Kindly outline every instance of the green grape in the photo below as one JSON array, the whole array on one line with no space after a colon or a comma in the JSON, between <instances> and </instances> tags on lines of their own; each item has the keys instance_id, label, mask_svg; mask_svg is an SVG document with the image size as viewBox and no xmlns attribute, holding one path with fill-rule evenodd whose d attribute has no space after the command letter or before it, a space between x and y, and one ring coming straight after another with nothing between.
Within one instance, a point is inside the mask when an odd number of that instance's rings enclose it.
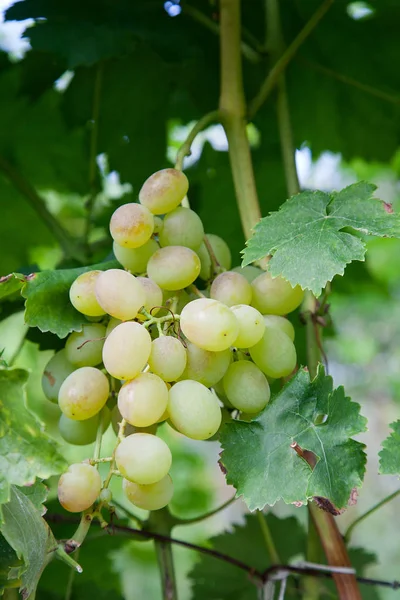
<instances>
[{"instance_id":1,"label":"green grape","mask_svg":"<svg viewBox=\"0 0 400 600\"><path fill-rule=\"evenodd\" d=\"M291 374L295 367L297 359L294 345L290 338L282 331L275 327L266 327L265 331L261 340L255 345L249 349L253 361L268 377L277 378L285 377Z\"/></svg>"},{"instance_id":2,"label":"green grape","mask_svg":"<svg viewBox=\"0 0 400 600\"><path fill-rule=\"evenodd\" d=\"M122 476L130 481L143 485L153 484L164 478L167 474L171 466L172 460L171 451L165 442L157 436L145 433L135 433L124 438L117 448L115 455L117 466Z\"/></svg>"},{"instance_id":3,"label":"green grape","mask_svg":"<svg viewBox=\"0 0 400 600\"><path fill-rule=\"evenodd\" d=\"M186 342L186 348L187 360L186 367L179 379L184 380L188 379L197 381L208 387L213 387L224 375L231 361L232 356L229 349L218 352L208 351L201 348L190 342Z\"/></svg>"},{"instance_id":4,"label":"green grape","mask_svg":"<svg viewBox=\"0 0 400 600\"><path fill-rule=\"evenodd\" d=\"M71 303L78 311L87 316L94 317L105 315L104 311L97 301L95 293L95 284L98 277L102 271L94 270L82 274L73 282L69 291L69 295Z\"/></svg>"},{"instance_id":5,"label":"green grape","mask_svg":"<svg viewBox=\"0 0 400 600\"><path fill-rule=\"evenodd\" d=\"M238 273L230 271L226 271L215 278L210 289L210 297L217 300L230 307L239 304L250 304L252 296L252 290L251 286L244 276Z\"/></svg>"},{"instance_id":6,"label":"green grape","mask_svg":"<svg viewBox=\"0 0 400 600\"><path fill-rule=\"evenodd\" d=\"M144 245L152 236L154 228L154 218L150 211L144 206L137 203L129 203L123 205L116 209L111 218L110 223L110 233L115 242L120 246L128 248L137 248Z\"/></svg>"},{"instance_id":7,"label":"green grape","mask_svg":"<svg viewBox=\"0 0 400 600\"><path fill-rule=\"evenodd\" d=\"M45 368L42 377L42 389L47 399L55 403L58 403L58 396L60 388L65 379L76 369L68 360L65 349L63 349L58 352L50 359Z\"/></svg>"},{"instance_id":8,"label":"green grape","mask_svg":"<svg viewBox=\"0 0 400 600\"><path fill-rule=\"evenodd\" d=\"M102 484L101 478L96 468L90 464L84 463L71 464L66 473L61 476L58 485L58 495L59 501L63 508L70 512L81 512L90 508L97 498L100 492Z\"/></svg>"},{"instance_id":9,"label":"green grape","mask_svg":"<svg viewBox=\"0 0 400 600\"><path fill-rule=\"evenodd\" d=\"M111 317L107 326L106 331L106 337L119 325L124 321L121 321L121 320L114 317Z\"/></svg>"},{"instance_id":10,"label":"green grape","mask_svg":"<svg viewBox=\"0 0 400 600\"><path fill-rule=\"evenodd\" d=\"M185 368L187 359L185 348L178 339L170 336L162 336L152 341L151 353L148 362L151 371L167 382L176 381L182 374Z\"/></svg>"},{"instance_id":11,"label":"green grape","mask_svg":"<svg viewBox=\"0 0 400 600\"><path fill-rule=\"evenodd\" d=\"M203 241L204 234L204 230L202 222L199 216L191 209L184 207L178 207L165 216L162 229L159 234L159 241L161 246L184 246L195 250L200 246Z\"/></svg>"},{"instance_id":12,"label":"green grape","mask_svg":"<svg viewBox=\"0 0 400 600\"><path fill-rule=\"evenodd\" d=\"M215 257L219 264L224 269L229 270L231 266L231 253L229 248L225 241L217 235L211 234L206 234L207 239L214 253ZM200 278L207 281L213 276L212 263L209 252L204 241L196 251L200 259L201 263Z\"/></svg>"},{"instance_id":13,"label":"green grape","mask_svg":"<svg viewBox=\"0 0 400 600\"><path fill-rule=\"evenodd\" d=\"M115 241L113 244L113 251L116 258L124 268L135 274L146 273L147 263L151 256L159 249L159 245L154 239L150 238L145 244L137 248L130 248L119 246Z\"/></svg>"},{"instance_id":14,"label":"green grape","mask_svg":"<svg viewBox=\"0 0 400 600\"><path fill-rule=\"evenodd\" d=\"M233 268L232 271L239 273L244 276L249 283L250 283L257 277L265 272L261 269L252 265L248 265L244 267L238 266Z\"/></svg>"},{"instance_id":15,"label":"green grape","mask_svg":"<svg viewBox=\"0 0 400 600\"><path fill-rule=\"evenodd\" d=\"M222 416L220 406L216 395L199 382L191 380L186 380L177 382L169 391L169 398L168 409L171 421L174 427L180 432L190 438L200 440L204 440L213 436L217 431L221 423Z\"/></svg>"},{"instance_id":16,"label":"green grape","mask_svg":"<svg viewBox=\"0 0 400 600\"><path fill-rule=\"evenodd\" d=\"M203 349L217 352L225 350L233 344L239 333L239 324L233 312L227 306L216 300L205 298L201 298L191 302L184 307L181 313L180 326L185 336L193 343Z\"/></svg>"},{"instance_id":17,"label":"green grape","mask_svg":"<svg viewBox=\"0 0 400 600\"><path fill-rule=\"evenodd\" d=\"M249 348L259 342L263 335L265 328L264 319L260 312L253 307L243 304L230 307L239 322L239 332L234 344L238 348Z\"/></svg>"},{"instance_id":18,"label":"green grape","mask_svg":"<svg viewBox=\"0 0 400 600\"><path fill-rule=\"evenodd\" d=\"M104 433L110 424L111 416L110 410L105 405L101 412L90 418L82 421L77 421L69 418L62 414L59 421L59 431L63 439L69 443L75 445L87 445L93 443L96 439L98 427L100 422L100 418L102 418L102 429Z\"/></svg>"},{"instance_id":19,"label":"green grape","mask_svg":"<svg viewBox=\"0 0 400 600\"><path fill-rule=\"evenodd\" d=\"M156 434L158 426L158 422L148 427L137 427L127 423L124 431L126 437L134 433L141 433ZM116 436L119 432L119 425L122 420L122 416L119 410L117 404L113 409L111 415L111 425Z\"/></svg>"},{"instance_id":20,"label":"green grape","mask_svg":"<svg viewBox=\"0 0 400 600\"><path fill-rule=\"evenodd\" d=\"M161 288L151 279L147 277L137 277L137 279L143 287L145 291L146 295L146 300L144 306L145 310L150 313L154 316L159 312L160 308L163 304L163 294Z\"/></svg>"},{"instance_id":21,"label":"green grape","mask_svg":"<svg viewBox=\"0 0 400 600\"><path fill-rule=\"evenodd\" d=\"M249 413L256 413L263 409L267 404L270 398L270 389L267 379L261 370L254 364L248 361L239 361L231 364L228 369L223 379L223 385L226 396L232 405L239 410Z\"/></svg>"},{"instance_id":22,"label":"green grape","mask_svg":"<svg viewBox=\"0 0 400 600\"><path fill-rule=\"evenodd\" d=\"M125 420L132 425L139 427L147 427L155 423L162 416L166 409L168 404L168 389L164 381L159 377L152 373L142 373L122 386L118 395L118 409Z\"/></svg>"},{"instance_id":23,"label":"green grape","mask_svg":"<svg viewBox=\"0 0 400 600\"><path fill-rule=\"evenodd\" d=\"M65 347L67 358L70 362L77 367L90 366L94 367L102 362L102 350L106 334L106 327L100 324L88 324L83 326L82 331L71 333L67 339Z\"/></svg>"},{"instance_id":24,"label":"green grape","mask_svg":"<svg viewBox=\"0 0 400 600\"><path fill-rule=\"evenodd\" d=\"M220 380L220 381L213 385L213 389L220 401L221 402L223 403L225 407L229 409L233 409L234 407L233 406L227 397L223 386L223 379Z\"/></svg>"},{"instance_id":25,"label":"green grape","mask_svg":"<svg viewBox=\"0 0 400 600\"><path fill-rule=\"evenodd\" d=\"M186 195L189 187L188 179L184 173L178 170L172 168L168 168L153 173L144 183L139 193L139 199L140 203L148 208L154 215L158 215L168 213L177 207L182 201Z\"/></svg>"},{"instance_id":26,"label":"green grape","mask_svg":"<svg viewBox=\"0 0 400 600\"><path fill-rule=\"evenodd\" d=\"M170 291L180 290L188 286L195 281L199 274L200 270L200 260L194 251L183 246L167 246L157 251L150 259L148 263L147 270L148 276L152 279L163 289Z\"/></svg>"},{"instance_id":27,"label":"green grape","mask_svg":"<svg viewBox=\"0 0 400 600\"><path fill-rule=\"evenodd\" d=\"M107 377L100 370L93 367L80 367L68 376L60 387L59 396L59 405L61 410L68 418L79 421L91 418L101 410L107 401L109 394L109 383Z\"/></svg>"},{"instance_id":28,"label":"green grape","mask_svg":"<svg viewBox=\"0 0 400 600\"><path fill-rule=\"evenodd\" d=\"M162 229L163 225L163 220L162 218L158 216L154 216L154 234L159 234Z\"/></svg>"},{"instance_id":29,"label":"green grape","mask_svg":"<svg viewBox=\"0 0 400 600\"><path fill-rule=\"evenodd\" d=\"M170 475L166 475L163 479L153 484L147 485L140 485L129 481L125 479L123 481L123 490L128 499L131 503L139 508L152 511L161 509L167 505L171 501L173 494L173 483Z\"/></svg>"},{"instance_id":30,"label":"green grape","mask_svg":"<svg viewBox=\"0 0 400 600\"><path fill-rule=\"evenodd\" d=\"M108 314L123 321L133 319L144 305L146 301L146 294L142 285L137 281L136 277L121 269L111 269L101 273L96 282L95 288L96 296L100 304Z\"/></svg>"},{"instance_id":31,"label":"green grape","mask_svg":"<svg viewBox=\"0 0 400 600\"><path fill-rule=\"evenodd\" d=\"M125 322L117 326L107 337L103 349L103 363L108 373L117 379L124 380L130 380L137 376L143 369L146 365L151 351L151 337L147 330L143 326L136 322Z\"/></svg>"},{"instance_id":32,"label":"green grape","mask_svg":"<svg viewBox=\"0 0 400 600\"><path fill-rule=\"evenodd\" d=\"M272 278L269 272L265 272L255 279L251 284L253 290L252 305L263 314L284 315L293 311L301 304L304 294L302 289L298 286L293 288L290 283L281 277Z\"/></svg>"},{"instance_id":33,"label":"green grape","mask_svg":"<svg viewBox=\"0 0 400 600\"><path fill-rule=\"evenodd\" d=\"M266 327L274 327L279 329L285 333L293 342L295 338L295 331L294 327L290 321L286 318L282 316L276 315L263 315L264 322Z\"/></svg>"}]
</instances>

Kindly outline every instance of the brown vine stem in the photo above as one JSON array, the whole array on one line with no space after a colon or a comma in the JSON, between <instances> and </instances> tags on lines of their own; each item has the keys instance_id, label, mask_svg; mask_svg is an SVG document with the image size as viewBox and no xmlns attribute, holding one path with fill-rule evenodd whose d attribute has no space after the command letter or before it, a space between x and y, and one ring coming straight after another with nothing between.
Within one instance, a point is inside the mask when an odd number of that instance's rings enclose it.
<instances>
[{"instance_id":1,"label":"brown vine stem","mask_svg":"<svg viewBox=\"0 0 400 600\"><path fill-rule=\"evenodd\" d=\"M221 74L220 109L222 122L227 136L229 147L229 154L237 202L244 234L246 241L251 236L253 227L261 217L249 144L246 129L246 116L247 112L244 94L240 46L241 36L240 0L220 0L220 32Z\"/></svg>"},{"instance_id":2,"label":"brown vine stem","mask_svg":"<svg viewBox=\"0 0 400 600\"><path fill-rule=\"evenodd\" d=\"M317 507L314 503L309 503L309 518L308 561L317 562L319 549L317 533L330 566L351 566L346 547L333 516ZM291 125L289 105L284 74L280 73L278 80L277 113L283 160L288 194L293 195L300 192L295 161L295 150ZM279 9L279 0L266 0L267 33L269 46L273 57L277 62L284 51L284 42L281 29ZM317 332L312 321L313 307L309 305L307 313L307 348L308 366L311 378L315 377L320 352L316 336ZM337 588L339 600L362 600L355 576L333 573L333 577ZM304 597L308 600L318 600L320 592L319 587L313 579L307 578L305 582L305 593ZM308 293L304 302L314 305L315 299Z\"/></svg>"}]
</instances>

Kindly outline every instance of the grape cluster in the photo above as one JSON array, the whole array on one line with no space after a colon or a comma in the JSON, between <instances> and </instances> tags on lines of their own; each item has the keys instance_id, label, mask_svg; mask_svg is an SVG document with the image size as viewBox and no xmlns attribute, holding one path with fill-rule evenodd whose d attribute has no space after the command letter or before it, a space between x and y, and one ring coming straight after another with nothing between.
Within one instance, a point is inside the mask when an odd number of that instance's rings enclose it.
<instances>
[{"instance_id":1,"label":"grape cluster","mask_svg":"<svg viewBox=\"0 0 400 600\"><path fill-rule=\"evenodd\" d=\"M89 444L112 423L117 439L111 467L123 477L123 491L133 504L144 509L157 510L169 503L174 493L170 473L172 457L169 447L157 434L158 424L165 422L183 435L196 440L216 439L222 421L239 416L250 418L262 410L270 399L270 381L290 375L296 364L293 325L283 316L297 308L303 299L301 289L254 266L231 269L230 249L220 237L204 233L202 221L194 211L181 205L188 191L188 181L182 171L165 169L151 175L140 190L139 202L122 205L112 215L110 225L114 253L123 268L85 272L74 281L70 289L70 303L88 319L82 331L71 333L63 350L56 353L47 365L43 377L43 389L48 399L58 403L62 413L59 423L60 435L71 444ZM58 493L61 504L69 511L76 512L88 509L100 495L100 502L107 502L110 495L97 470L95 460L73 465L60 477Z\"/></svg>"}]
</instances>

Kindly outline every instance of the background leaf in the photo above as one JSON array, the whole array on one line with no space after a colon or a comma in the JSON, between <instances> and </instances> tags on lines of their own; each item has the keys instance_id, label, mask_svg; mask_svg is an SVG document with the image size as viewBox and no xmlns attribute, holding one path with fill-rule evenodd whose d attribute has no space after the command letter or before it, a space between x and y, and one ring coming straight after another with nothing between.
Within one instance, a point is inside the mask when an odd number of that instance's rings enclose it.
<instances>
[{"instance_id":1,"label":"background leaf","mask_svg":"<svg viewBox=\"0 0 400 600\"><path fill-rule=\"evenodd\" d=\"M392 423L390 425L393 431L383 442L382 447L383 449L379 452L380 460L380 473L396 475L400 474L400 420Z\"/></svg>"}]
</instances>

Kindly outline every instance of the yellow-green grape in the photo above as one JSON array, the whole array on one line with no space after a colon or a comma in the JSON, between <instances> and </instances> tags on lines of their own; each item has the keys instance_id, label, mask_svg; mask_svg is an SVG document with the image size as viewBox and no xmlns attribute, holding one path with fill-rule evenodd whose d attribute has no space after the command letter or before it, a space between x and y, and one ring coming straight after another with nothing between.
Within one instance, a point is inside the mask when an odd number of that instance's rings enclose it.
<instances>
[{"instance_id":1,"label":"yellow-green grape","mask_svg":"<svg viewBox=\"0 0 400 600\"><path fill-rule=\"evenodd\" d=\"M228 369L223 379L223 385L226 396L232 405L239 410L249 413L256 413L263 409L267 404L270 398L270 389L267 379L261 370L254 364L248 361L239 361L231 364Z\"/></svg>"},{"instance_id":2,"label":"yellow-green grape","mask_svg":"<svg viewBox=\"0 0 400 600\"><path fill-rule=\"evenodd\" d=\"M129 481L125 479L123 481L123 490L129 501L138 508L151 511L158 510L169 504L173 496L173 483L170 475L166 475L163 479L153 484L147 485L140 485Z\"/></svg>"},{"instance_id":3,"label":"yellow-green grape","mask_svg":"<svg viewBox=\"0 0 400 600\"><path fill-rule=\"evenodd\" d=\"M177 207L182 201L186 195L189 187L188 179L184 173L178 170L172 168L168 168L153 173L144 183L139 193L139 200L142 205L146 207L155 215L159 215L168 213Z\"/></svg>"},{"instance_id":4,"label":"yellow-green grape","mask_svg":"<svg viewBox=\"0 0 400 600\"><path fill-rule=\"evenodd\" d=\"M233 406L227 397L223 386L223 379L220 380L220 381L213 385L213 389L219 399L224 405L227 408L231 409L235 408Z\"/></svg>"},{"instance_id":5,"label":"yellow-green grape","mask_svg":"<svg viewBox=\"0 0 400 600\"><path fill-rule=\"evenodd\" d=\"M87 445L92 443L96 440L97 432L100 423L100 419L102 419L102 431L105 432L110 424L111 416L110 410L105 405L101 412L91 418L81 421L73 420L62 414L59 421L59 431L63 439L69 443L75 445Z\"/></svg>"},{"instance_id":6,"label":"yellow-green grape","mask_svg":"<svg viewBox=\"0 0 400 600\"><path fill-rule=\"evenodd\" d=\"M151 337L147 330L141 324L134 322L126 322L119 325L108 335L103 347L103 363L108 373L117 379L126 380L132 379L138 375L146 365L151 351Z\"/></svg>"},{"instance_id":7,"label":"yellow-green grape","mask_svg":"<svg viewBox=\"0 0 400 600\"><path fill-rule=\"evenodd\" d=\"M277 378L285 377L291 374L295 367L297 359L295 347L291 339L282 331L275 327L266 327L262 339L255 345L249 349L253 361L268 377Z\"/></svg>"},{"instance_id":8,"label":"yellow-green grape","mask_svg":"<svg viewBox=\"0 0 400 600\"><path fill-rule=\"evenodd\" d=\"M224 269L229 270L231 266L231 253L229 247L223 239L216 235L207 233L206 236L209 243L220 266ZM213 276L212 263L209 252L204 241L196 251L200 259L201 263L200 278L207 281Z\"/></svg>"},{"instance_id":9,"label":"yellow-green grape","mask_svg":"<svg viewBox=\"0 0 400 600\"><path fill-rule=\"evenodd\" d=\"M231 346L237 338L239 331L239 324L233 312L227 306L216 300L205 298L201 298L191 302L184 307L181 313L180 326L185 336L193 343L203 349L217 352L225 350Z\"/></svg>"},{"instance_id":10,"label":"yellow-green grape","mask_svg":"<svg viewBox=\"0 0 400 600\"><path fill-rule=\"evenodd\" d=\"M114 317L111 317L108 323L106 330L106 337L119 325L124 321L121 321L121 320Z\"/></svg>"},{"instance_id":11,"label":"yellow-green grape","mask_svg":"<svg viewBox=\"0 0 400 600\"><path fill-rule=\"evenodd\" d=\"M170 469L172 461L172 457L171 452L167 444L157 436L145 433L135 433L124 438L117 448L115 455L117 466L122 476L130 481L143 485L153 484L162 479L166 476Z\"/></svg>"},{"instance_id":12,"label":"yellow-green grape","mask_svg":"<svg viewBox=\"0 0 400 600\"><path fill-rule=\"evenodd\" d=\"M101 478L96 468L90 464L84 463L71 464L66 473L61 476L58 485L58 495L59 501L63 508L70 512L81 512L86 510L91 507L96 500L100 492L102 484Z\"/></svg>"},{"instance_id":13,"label":"yellow-green grape","mask_svg":"<svg viewBox=\"0 0 400 600\"><path fill-rule=\"evenodd\" d=\"M109 315L124 321L135 318L137 314L146 301L146 294L144 288L137 280L135 276L121 269L111 269L101 273L96 282L95 288L96 296L100 304Z\"/></svg>"},{"instance_id":14,"label":"yellow-green grape","mask_svg":"<svg viewBox=\"0 0 400 600\"><path fill-rule=\"evenodd\" d=\"M293 311L301 304L304 294L302 289L298 286L293 288L290 283L285 280L281 277L272 278L269 272L265 272L252 281L251 285L253 290L252 305L263 314L285 315Z\"/></svg>"},{"instance_id":15,"label":"yellow-green grape","mask_svg":"<svg viewBox=\"0 0 400 600\"><path fill-rule=\"evenodd\" d=\"M238 273L230 271L226 271L215 278L211 286L210 293L210 297L217 300L230 307L239 304L250 304L252 296L252 290L251 286L245 277Z\"/></svg>"},{"instance_id":16,"label":"yellow-green grape","mask_svg":"<svg viewBox=\"0 0 400 600\"><path fill-rule=\"evenodd\" d=\"M232 271L239 273L245 277L250 284L256 277L257 277L265 272L261 269L252 265L248 265L244 267L238 266L233 268Z\"/></svg>"},{"instance_id":17,"label":"yellow-green grape","mask_svg":"<svg viewBox=\"0 0 400 600\"><path fill-rule=\"evenodd\" d=\"M90 366L94 367L102 362L102 350L106 334L106 327L100 324L88 324L83 326L82 332L72 332L67 339L65 347L67 357L70 362L77 367Z\"/></svg>"},{"instance_id":18,"label":"yellow-green grape","mask_svg":"<svg viewBox=\"0 0 400 600\"><path fill-rule=\"evenodd\" d=\"M263 335L265 328L264 319L260 312L253 307L243 304L230 307L239 322L239 332L234 344L238 348L249 348L259 342Z\"/></svg>"},{"instance_id":19,"label":"yellow-green grape","mask_svg":"<svg viewBox=\"0 0 400 600\"><path fill-rule=\"evenodd\" d=\"M76 370L67 377L60 388L58 401L61 411L69 418L75 420L83 420L91 418L101 410L107 401L109 394L109 383L107 377L100 370L93 367L81 367Z\"/></svg>"},{"instance_id":20,"label":"yellow-green grape","mask_svg":"<svg viewBox=\"0 0 400 600\"><path fill-rule=\"evenodd\" d=\"M163 226L159 234L159 241L161 246L184 246L195 250L200 246L203 241L204 234L204 230L202 222L199 216L191 209L184 207L178 207L166 215L163 222Z\"/></svg>"},{"instance_id":21,"label":"yellow-green grape","mask_svg":"<svg viewBox=\"0 0 400 600\"><path fill-rule=\"evenodd\" d=\"M47 399L55 403L58 403L58 396L60 388L65 379L76 369L68 360L65 349L63 349L58 352L50 359L45 368L42 377L42 389Z\"/></svg>"},{"instance_id":22,"label":"yellow-green grape","mask_svg":"<svg viewBox=\"0 0 400 600\"><path fill-rule=\"evenodd\" d=\"M113 251L116 258L124 268L135 274L146 273L147 263L151 256L159 249L159 245L154 239L150 238L145 244L137 248L131 248L119 246L115 241L113 244Z\"/></svg>"},{"instance_id":23,"label":"yellow-green grape","mask_svg":"<svg viewBox=\"0 0 400 600\"><path fill-rule=\"evenodd\" d=\"M169 336L162 336L153 340L152 345L151 353L148 361L151 371L167 382L176 381L182 374L186 365L187 357L185 349L181 342L176 338Z\"/></svg>"},{"instance_id":24,"label":"yellow-green grape","mask_svg":"<svg viewBox=\"0 0 400 600\"><path fill-rule=\"evenodd\" d=\"M147 270L148 276L152 279L163 289L173 291L182 289L193 283L198 276L200 271L200 260L197 254L192 250L183 246L167 246L157 251L150 259L147 266Z\"/></svg>"},{"instance_id":25,"label":"yellow-green grape","mask_svg":"<svg viewBox=\"0 0 400 600\"><path fill-rule=\"evenodd\" d=\"M158 422L148 427L142 427L144 428L134 426L128 423L125 426L124 435L125 433L125 437L134 433L141 433L156 434L159 420ZM119 410L117 404L113 409L111 415L111 425L116 436L119 432L119 425L122 420L122 416Z\"/></svg>"},{"instance_id":26,"label":"yellow-green grape","mask_svg":"<svg viewBox=\"0 0 400 600\"><path fill-rule=\"evenodd\" d=\"M154 216L154 234L159 234L162 229L163 225L163 220L162 218L158 216Z\"/></svg>"},{"instance_id":27,"label":"yellow-green grape","mask_svg":"<svg viewBox=\"0 0 400 600\"><path fill-rule=\"evenodd\" d=\"M72 304L78 311L87 316L94 317L105 315L105 312L99 304L96 298L95 291L95 284L98 277L102 271L94 270L81 274L72 284L69 293L70 300Z\"/></svg>"},{"instance_id":28,"label":"yellow-green grape","mask_svg":"<svg viewBox=\"0 0 400 600\"><path fill-rule=\"evenodd\" d=\"M152 373L142 373L122 386L118 395L118 409L127 422L137 427L147 427L157 422L166 410L168 403L168 389L164 381L159 377Z\"/></svg>"},{"instance_id":29,"label":"yellow-green grape","mask_svg":"<svg viewBox=\"0 0 400 600\"><path fill-rule=\"evenodd\" d=\"M215 352L202 349L190 342L186 342L186 348L187 360L186 367L179 379L182 380L195 380L207 387L213 387L217 382L221 380L227 369L231 361L232 357L230 350L228 349L219 352Z\"/></svg>"},{"instance_id":30,"label":"yellow-green grape","mask_svg":"<svg viewBox=\"0 0 400 600\"><path fill-rule=\"evenodd\" d=\"M169 391L169 397L168 410L172 424L178 431L190 438L200 440L204 440L213 436L217 431L221 423L222 416L220 406L216 395L199 382L191 380L185 380L177 382Z\"/></svg>"},{"instance_id":31,"label":"yellow-green grape","mask_svg":"<svg viewBox=\"0 0 400 600\"><path fill-rule=\"evenodd\" d=\"M110 221L110 233L115 242L120 246L128 248L137 248L144 245L152 236L154 228L154 217L146 207L136 203L129 203L119 207L113 214Z\"/></svg>"},{"instance_id":32,"label":"yellow-green grape","mask_svg":"<svg viewBox=\"0 0 400 600\"><path fill-rule=\"evenodd\" d=\"M274 327L279 329L285 333L293 342L295 338L295 330L293 324L286 318L282 316L276 315L264 315L263 318L266 327Z\"/></svg>"},{"instance_id":33,"label":"yellow-green grape","mask_svg":"<svg viewBox=\"0 0 400 600\"><path fill-rule=\"evenodd\" d=\"M143 287L145 291L146 295L146 300L144 306L145 310L150 313L153 317L159 312L160 308L163 304L163 294L161 289L153 280L148 277L137 277L137 279Z\"/></svg>"}]
</instances>

